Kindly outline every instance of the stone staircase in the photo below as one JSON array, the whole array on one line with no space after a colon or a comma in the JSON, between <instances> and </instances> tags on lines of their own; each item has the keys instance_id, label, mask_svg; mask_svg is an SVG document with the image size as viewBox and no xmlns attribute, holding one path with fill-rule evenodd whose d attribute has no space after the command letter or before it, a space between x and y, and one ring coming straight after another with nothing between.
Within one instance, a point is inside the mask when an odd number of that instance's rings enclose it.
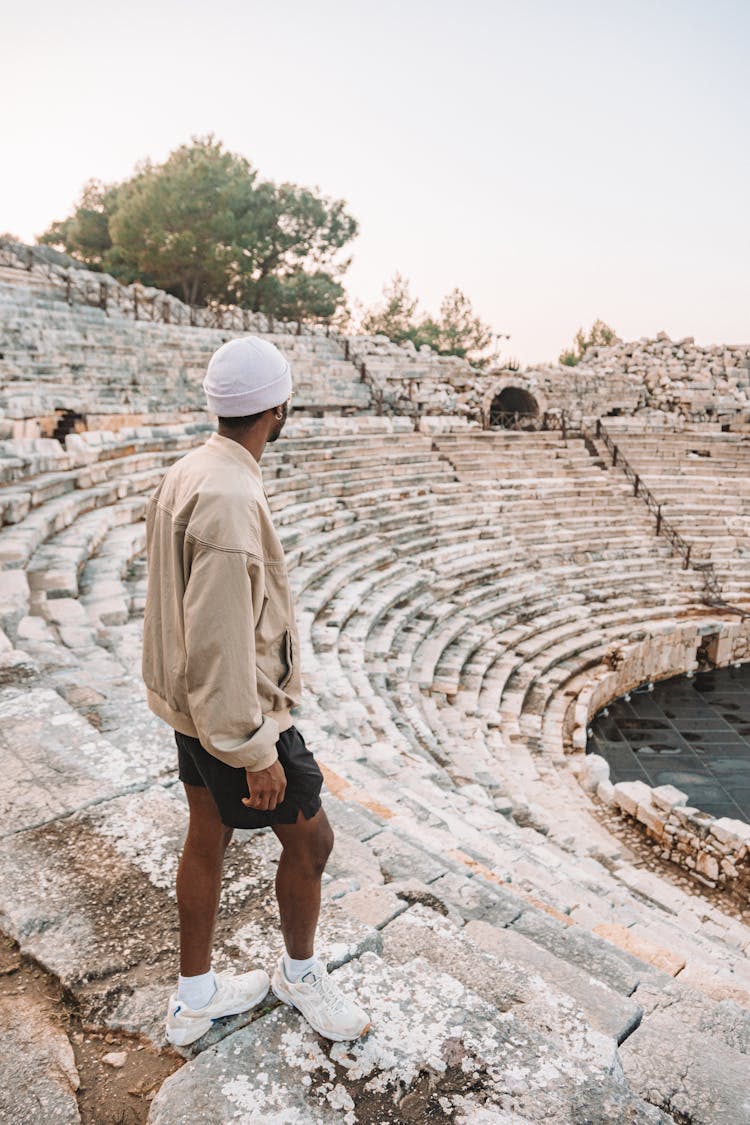
<instances>
[{"instance_id":1,"label":"stone staircase","mask_svg":"<svg viewBox=\"0 0 750 1125\"><path fill-rule=\"evenodd\" d=\"M663 514L683 537L693 544L696 561L709 560L714 564L725 599L735 604L750 604L750 580L747 563L750 558L750 433L694 432L651 434L614 433L613 439L661 506Z\"/></svg>"},{"instance_id":2,"label":"stone staircase","mask_svg":"<svg viewBox=\"0 0 750 1125\"><path fill-rule=\"evenodd\" d=\"M570 767L564 743L572 708L613 644L628 645L635 630L673 642L686 623L705 619L697 578L668 553L620 472L597 467L580 439L514 434L429 437L384 420L352 421L339 434L294 427L263 455L264 483L287 556L300 624L305 697L295 721L326 770L326 806L337 840L326 875L319 949L339 978L371 1009L374 1030L357 1045L324 1043L291 1011L270 1000L257 1011L218 1024L156 1095L150 1116L154 1123L255 1121L680 1122L750 1121L746 1076L750 1021L750 928L645 869L630 850L604 830ZM145 706L140 678L140 632L145 582L142 515L146 496L168 464L206 436L197 426L170 427L70 436L65 445L3 443L0 546L0 739L10 771L0 843L0 925L66 985L88 1020L161 1040L164 1005L176 971L174 875L187 817L170 732ZM271 832L238 833L229 850L215 964L272 964L280 946L272 888L279 848Z\"/></svg>"}]
</instances>

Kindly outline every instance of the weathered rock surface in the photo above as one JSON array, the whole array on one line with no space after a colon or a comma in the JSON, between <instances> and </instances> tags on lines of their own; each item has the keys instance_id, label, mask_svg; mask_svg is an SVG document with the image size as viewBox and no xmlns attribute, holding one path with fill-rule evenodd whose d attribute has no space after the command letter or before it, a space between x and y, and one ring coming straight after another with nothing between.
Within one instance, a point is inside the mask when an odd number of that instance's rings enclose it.
<instances>
[{"instance_id":1,"label":"weathered rock surface","mask_svg":"<svg viewBox=\"0 0 750 1125\"><path fill-rule=\"evenodd\" d=\"M178 934L174 878L187 823L187 810L181 792L157 786L94 806L67 818L0 840L0 926L72 990L89 1016L148 1035L161 1043L167 997L174 986L177 960ZM273 886L280 847L270 831L256 833L238 833L227 854L222 906L216 933L216 967L260 965L270 970L282 948ZM379 948L378 931L336 901L326 908L319 933L318 950L330 965L338 965L367 948Z\"/></svg>"},{"instance_id":2,"label":"weathered rock surface","mask_svg":"<svg viewBox=\"0 0 750 1125\"><path fill-rule=\"evenodd\" d=\"M6 780L0 793L1 833L5 834L55 819L83 806L144 782L148 776L94 729L53 690L37 688L27 691L7 687L0 692L0 750L6 773Z\"/></svg>"},{"instance_id":3,"label":"weathered rock surface","mask_svg":"<svg viewBox=\"0 0 750 1125\"><path fill-rule=\"evenodd\" d=\"M450 976L419 957L397 967L386 966L375 954L366 954L337 972L337 979L367 1006L373 1018L372 1032L355 1044L330 1044L319 1039L295 1012L283 1007L233 1035L181 1069L166 1082L152 1104L150 1125L185 1125L198 1119L208 1125L223 1125L227 1122L325 1122L455 1120L497 1120L574 1122L616 1120L654 1124L670 1120L628 1092L621 1079L613 1042L595 1032L589 1034L586 1055L574 1060L557 1049L554 1041L523 1026L510 1011L503 1013Z\"/></svg>"},{"instance_id":4,"label":"weathered rock surface","mask_svg":"<svg viewBox=\"0 0 750 1125\"><path fill-rule=\"evenodd\" d=\"M80 1120L75 1091L79 1088L79 1078L71 1045L61 1028L47 1017L42 1007L30 997L17 997L0 999L0 1025L3 1037L3 1046L0 1055L0 1120L11 1125L76 1125Z\"/></svg>"},{"instance_id":5,"label":"weathered rock surface","mask_svg":"<svg viewBox=\"0 0 750 1125\"><path fill-rule=\"evenodd\" d=\"M667 1009L657 1011L646 1017L640 1026L621 1047L622 1068L631 1088L651 1103L660 1107L679 1121L687 1120L693 1125L724 1125L750 1121L750 1092L747 1054L731 1048L715 1036L709 1036L686 1025L680 1014Z\"/></svg>"}]
</instances>

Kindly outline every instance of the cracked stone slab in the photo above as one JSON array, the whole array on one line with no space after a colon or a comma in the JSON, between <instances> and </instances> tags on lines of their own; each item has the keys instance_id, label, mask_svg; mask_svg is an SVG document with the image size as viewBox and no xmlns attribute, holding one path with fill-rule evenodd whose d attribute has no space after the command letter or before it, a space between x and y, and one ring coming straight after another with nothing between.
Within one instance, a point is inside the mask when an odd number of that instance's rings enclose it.
<instances>
[{"instance_id":1,"label":"cracked stone slab","mask_svg":"<svg viewBox=\"0 0 750 1125\"><path fill-rule=\"evenodd\" d=\"M630 1093L619 1075L616 1054L604 1036L599 1050L593 1042L588 1059L574 1060L558 1053L553 1040L535 1035L454 979L418 958L400 966L388 966L369 952L336 973L337 981L368 1009L373 1029L359 1042L331 1044L316 1035L298 1013L283 1006L223 1040L169 1077L153 1101L149 1125L223 1125L231 1120L247 1125L301 1125L336 1122L348 1125L365 1122L452 1120L459 1122L554 1122L558 1125L623 1121L660 1125L670 1120Z\"/></svg>"},{"instance_id":2,"label":"cracked stone slab","mask_svg":"<svg viewBox=\"0 0 750 1125\"><path fill-rule=\"evenodd\" d=\"M368 845L376 856L382 871L387 879L415 878L428 884L446 873L447 868L425 851L416 847L392 830L386 829L368 840Z\"/></svg>"},{"instance_id":3,"label":"cracked stone slab","mask_svg":"<svg viewBox=\"0 0 750 1125\"><path fill-rule=\"evenodd\" d=\"M340 879L344 877L353 877L357 884L357 889L367 888L383 884L384 879L380 865L370 846L340 827L334 830L334 848L328 861L326 872L332 879ZM324 807L327 815L329 806L327 797L324 801Z\"/></svg>"},{"instance_id":4,"label":"cracked stone slab","mask_svg":"<svg viewBox=\"0 0 750 1125\"><path fill-rule=\"evenodd\" d=\"M0 925L74 993L87 1017L161 1039L167 998L176 981L178 964L178 924L174 880L189 817L181 788L155 786L99 804L75 815L0 840ZM280 846L270 829L259 832L237 832L227 854L215 943L215 968L263 966L270 971L282 947L274 885ZM379 948L380 936L373 927L333 904L326 904L318 933L318 950L330 965L339 965L368 948Z\"/></svg>"},{"instance_id":5,"label":"cracked stone slab","mask_svg":"<svg viewBox=\"0 0 750 1125\"><path fill-rule=\"evenodd\" d=\"M3 1029L3 1049L0 1055L0 1120L18 1125L76 1125L80 1122L76 1093L79 1086L79 1078L71 1045L63 1031L29 995L0 999L0 1025Z\"/></svg>"},{"instance_id":6,"label":"cracked stone slab","mask_svg":"<svg viewBox=\"0 0 750 1125\"><path fill-rule=\"evenodd\" d=\"M621 1045L620 1055L625 1076L638 1094L680 1121L687 1121L694 1125L739 1125L750 1120L750 1091L747 1056L729 1047L716 1036L708 1039L705 1033L685 1024L682 1013L667 1010L657 1010L645 1018L637 1030Z\"/></svg>"},{"instance_id":7,"label":"cracked stone slab","mask_svg":"<svg viewBox=\"0 0 750 1125\"><path fill-rule=\"evenodd\" d=\"M507 926L519 918L526 905L518 896L503 890L501 886L490 889L485 882L474 878L449 873L434 881L430 886L430 890L446 903L455 907L465 919L484 920L500 926Z\"/></svg>"},{"instance_id":8,"label":"cracked stone slab","mask_svg":"<svg viewBox=\"0 0 750 1125\"><path fill-rule=\"evenodd\" d=\"M388 888L379 886L353 891L338 899L338 904L345 913L377 929L381 929L406 909L408 905Z\"/></svg>"},{"instance_id":9,"label":"cracked stone slab","mask_svg":"<svg viewBox=\"0 0 750 1125\"><path fill-rule=\"evenodd\" d=\"M710 1043L719 1038L729 1048L742 1054L750 1055L750 1012L730 998L717 1002L682 982L680 978L667 977L665 983L660 986L653 981L644 981L633 995L633 999L641 1005L647 1019L657 1012L668 1012L681 1019L684 1025L703 1035Z\"/></svg>"},{"instance_id":10,"label":"cracked stone slab","mask_svg":"<svg viewBox=\"0 0 750 1125\"><path fill-rule=\"evenodd\" d=\"M496 942L487 923L475 923L463 928L423 907L415 906L383 929L383 958L400 964L419 954L440 970L450 973L503 1012L511 1012L523 1023L543 1034L554 1034L561 1050L584 1058L589 1050L589 1035L606 1036L614 1048L619 1037L636 1025L641 1013L640 1007L631 1001L591 982L589 978L574 966L561 965L553 955L537 949L531 957L523 939L500 930Z\"/></svg>"},{"instance_id":11,"label":"cracked stone slab","mask_svg":"<svg viewBox=\"0 0 750 1125\"><path fill-rule=\"evenodd\" d=\"M63 816L84 806L146 781L147 774L91 726L53 690L37 688L26 691L8 689L0 691L0 754L4 767L4 782L0 796L0 834L12 833Z\"/></svg>"},{"instance_id":12,"label":"cracked stone slab","mask_svg":"<svg viewBox=\"0 0 750 1125\"><path fill-rule=\"evenodd\" d=\"M631 1000L616 992L591 973L549 952L513 929L500 929L482 921L473 921L468 923L462 932L464 939L499 961L500 968L512 974L517 971L538 974L552 988L566 994L581 1008L589 1025L598 1031L611 1036L618 1042L633 1030L642 1015L640 1007Z\"/></svg>"},{"instance_id":13,"label":"cracked stone slab","mask_svg":"<svg viewBox=\"0 0 750 1125\"><path fill-rule=\"evenodd\" d=\"M352 804L348 804L326 793L325 801L327 816L335 832L341 830L362 842L382 831L383 820L365 809Z\"/></svg>"},{"instance_id":14,"label":"cracked stone slab","mask_svg":"<svg viewBox=\"0 0 750 1125\"><path fill-rule=\"evenodd\" d=\"M566 926L540 911L525 911L513 923L513 928L559 957L577 965L625 996L629 996L644 979L651 979L660 983L672 980L671 976L623 949L613 945L605 939L577 924Z\"/></svg>"}]
</instances>

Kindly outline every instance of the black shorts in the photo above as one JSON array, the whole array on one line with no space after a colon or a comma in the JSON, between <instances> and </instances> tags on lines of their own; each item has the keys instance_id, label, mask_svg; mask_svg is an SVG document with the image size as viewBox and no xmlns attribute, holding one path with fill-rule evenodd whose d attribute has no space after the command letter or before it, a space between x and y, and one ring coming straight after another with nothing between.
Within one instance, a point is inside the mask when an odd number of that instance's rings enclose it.
<instances>
[{"instance_id":1,"label":"black shorts","mask_svg":"<svg viewBox=\"0 0 750 1125\"><path fill-rule=\"evenodd\" d=\"M178 754L179 778L186 785L206 787L213 797L223 823L228 827L241 828L258 828L276 824L295 824L300 811L307 820L315 815L321 807L320 793L323 781L323 775L313 755L307 748L302 734L292 725L281 733L276 745L279 760L286 774L287 784L284 799L274 810L255 810L242 804L242 798L249 796L245 768L227 765L206 751L198 739L175 731Z\"/></svg>"}]
</instances>

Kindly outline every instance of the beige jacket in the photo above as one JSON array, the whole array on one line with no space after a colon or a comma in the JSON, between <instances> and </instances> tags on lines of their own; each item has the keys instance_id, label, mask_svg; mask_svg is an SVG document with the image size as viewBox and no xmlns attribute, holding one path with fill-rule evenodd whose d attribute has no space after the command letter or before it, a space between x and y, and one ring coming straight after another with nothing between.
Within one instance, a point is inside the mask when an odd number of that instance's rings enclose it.
<instances>
[{"instance_id":1,"label":"beige jacket","mask_svg":"<svg viewBox=\"0 0 750 1125\"><path fill-rule=\"evenodd\" d=\"M171 466L147 503L148 584L145 611L142 668L150 708L176 730L199 739L206 750L227 764L259 771L275 762L278 735L294 723L289 709L300 701L299 641L283 548L274 529L258 463L246 449L233 440L213 432L206 442Z\"/></svg>"}]
</instances>

